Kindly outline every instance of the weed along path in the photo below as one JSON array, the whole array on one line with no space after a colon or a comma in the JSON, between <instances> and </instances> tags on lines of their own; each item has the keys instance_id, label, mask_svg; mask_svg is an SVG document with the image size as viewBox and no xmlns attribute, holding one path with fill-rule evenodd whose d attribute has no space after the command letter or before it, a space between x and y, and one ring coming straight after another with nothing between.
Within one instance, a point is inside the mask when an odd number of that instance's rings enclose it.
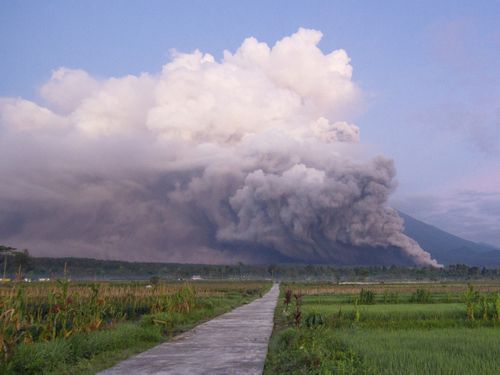
<instances>
[{"instance_id":1,"label":"weed along path","mask_svg":"<svg viewBox=\"0 0 500 375\"><path fill-rule=\"evenodd\" d=\"M268 343L273 327L273 317L279 293L279 286L275 283L270 291L262 297L250 303L202 324L193 329L149 350L122 362L115 366L100 373L101 375L136 374L177 374L181 375L208 374L262 374Z\"/></svg>"}]
</instances>

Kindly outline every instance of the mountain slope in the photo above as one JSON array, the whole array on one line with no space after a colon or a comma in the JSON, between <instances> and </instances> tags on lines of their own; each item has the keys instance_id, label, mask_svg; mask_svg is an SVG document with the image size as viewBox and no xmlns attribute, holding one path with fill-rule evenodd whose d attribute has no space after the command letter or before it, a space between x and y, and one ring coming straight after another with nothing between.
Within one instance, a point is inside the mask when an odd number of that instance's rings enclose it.
<instances>
[{"instance_id":1,"label":"mountain slope","mask_svg":"<svg viewBox=\"0 0 500 375\"><path fill-rule=\"evenodd\" d=\"M424 250L428 251L438 262L445 265L454 264L465 264L473 266L477 266L496 267L500 266L500 250L494 248L488 245L481 244L466 240L446 232L438 228L418 220L404 213L399 212L400 216L405 220L405 234L416 240Z\"/></svg>"}]
</instances>

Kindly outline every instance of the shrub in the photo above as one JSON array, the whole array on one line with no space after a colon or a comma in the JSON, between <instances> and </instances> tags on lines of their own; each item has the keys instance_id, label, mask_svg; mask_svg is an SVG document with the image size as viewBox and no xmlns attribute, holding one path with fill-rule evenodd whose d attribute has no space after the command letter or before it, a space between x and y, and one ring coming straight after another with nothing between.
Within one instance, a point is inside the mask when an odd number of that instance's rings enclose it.
<instances>
[{"instance_id":1,"label":"shrub","mask_svg":"<svg viewBox=\"0 0 500 375\"><path fill-rule=\"evenodd\" d=\"M431 294L428 290L422 289L417 289L415 293L413 293L410 299L411 302L420 303L429 303L431 300Z\"/></svg>"},{"instance_id":2,"label":"shrub","mask_svg":"<svg viewBox=\"0 0 500 375\"><path fill-rule=\"evenodd\" d=\"M358 299L355 299L354 306L354 320L355 322L359 322L360 320L360 313L358 305L359 302Z\"/></svg>"},{"instance_id":3,"label":"shrub","mask_svg":"<svg viewBox=\"0 0 500 375\"><path fill-rule=\"evenodd\" d=\"M302 296L301 292L297 292L299 293L294 294L295 302L295 311L293 316L294 320L295 327L298 328L301 326L302 318L302 312L301 308L302 300Z\"/></svg>"},{"instance_id":4,"label":"shrub","mask_svg":"<svg viewBox=\"0 0 500 375\"><path fill-rule=\"evenodd\" d=\"M285 307L285 311L289 310L288 309L288 307L291 302L292 295L292 291L291 289L287 289L285 293L284 303Z\"/></svg>"},{"instance_id":5,"label":"shrub","mask_svg":"<svg viewBox=\"0 0 500 375\"><path fill-rule=\"evenodd\" d=\"M361 289L359 296L358 303L361 304L373 304L375 299L375 294L373 291Z\"/></svg>"},{"instance_id":6,"label":"shrub","mask_svg":"<svg viewBox=\"0 0 500 375\"><path fill-rule=\"evenodd\" d=\"M308 313L304 321L307 328L318 328L324 326L326 320L322 314L314 312Z\"/></svg>"},{"instance_id":7,"label":"shrub","mask_svg":"<svg viewBox=\"0 0 500 375\"><path fill-rule=\"evenodd\" d=\"M467 318L470 322L475 320L475 313L474 315L475 306L479 299L479 293L476 291L474 291L473 285L469 283L467 291L464 293L464 297L466 305L467 314Z\"/></svg>"},{"instance_id":8,"label":"shrub","mask_svg":"<svg viewBox=\"0 0 500 375\"><path fill-rule=\"evenodd\" d=\"M355 374L359 375L367 373L364 369L361 358L357 355L343 342L336 338L331 330L312 330L304 329L300 330L289 328L279 333L271 339L270 349L265 368L265 374Z\"/></svg>"},{"instance_id":9,"label":"shrub","mask_svg":"<svg viewBox=\"0 0 500 375\"><path fill-rule=\"evenodd\" d=\"M163 338L161 331L158 327L153 326L145 327L127 323L116 327L115 329L88 333L81 333L68 339L57 339L47 342L43 342L31 344L21 345L17 348L9 364L9 372L15 374L37 374L55 372L60 368L73 364L84 358L89 359L99 353L125 349L137 345L138 342L148 342L153 343L160 342Z\"/></svg>"},{"instance_id":10,"label":"shrub","mask_svg":"<svg viewBox=\"0 0 500 375\"><path fill-rule=\"evenodd\" d=\"M495 310L495 314L497 321L500 321L500 292L498 292L495 298L494 304Z\"/></svg>"},{"instance_id":11,"label":"shrub","mask_svg":"<svg viewBox=\"0 0 500 375\"><path fill-rule=\"evenodd\" d=\"M34 344L20 345L12 356L9 368L10 372L14 374L27 374L25 375L47 373L53 371L62 363L66 363L72 360L73 356L69 344L61 340L53 340L55 341Z\"/></svg>"}]
</instances>

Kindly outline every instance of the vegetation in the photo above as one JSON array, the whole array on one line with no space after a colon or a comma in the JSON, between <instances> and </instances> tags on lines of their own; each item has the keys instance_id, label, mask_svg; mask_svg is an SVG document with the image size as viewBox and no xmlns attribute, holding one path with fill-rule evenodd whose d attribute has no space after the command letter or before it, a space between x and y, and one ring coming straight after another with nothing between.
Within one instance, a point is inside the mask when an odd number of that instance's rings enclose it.
<instances>
[{"instance_id":1,"label":"vegetation","mask_svg":"<svg viewBox=\"0 0 500 375\"><path fill-rule=\"evenodd\" d=\"M381 329L359 330L360 329L340 330L335 337L353 350L363 358L365 366L375 369L374 374L394 375L399 374L498 374L500 363L500 347L498 343L500 333L498 328L478 328L474 329L459 327L461 328L425 329L389 330Z\"/></svg>"},{"instance_id":2,"label":"vegetation","mask_svg":"<svg viewBox=\"0 0 500 375\"><path fill-rule=\"evenodd\" d=\"M110 364L113 359L117 361L128 355L158 343L179 332L188 329L198 322L205 320L261 295L270 284L259 282L226 282L166 283L159 281L154 285L143 283L100 283L70 282L68 278L48 283L5 283L0 289L0 372L29 374L48 373L65 373L88 369L96 370Z\"/></svg>"},{"instance_id":3,"label":"vegetation","mask_svg":"<svg viewBox=\"0 0 500 375\"><path fill-rule=\"evenodd\" d=\"M353 350L336 336L333 331L326 330L298 329L288 328L274 335L270 343L268 358L266 364L265 374L348 374L357 375L368 374L367 370L365 369L361 359Z\"/></svg>"},{"instance_id":4,"label":"vegetation","mask_svg":"<svg viewBox=\"0 0 500 375\"><path fill-rule=\"evenodd\" d=\"M497 343L500 332L500 270L457 265L444 268L372 267L337 268L332 266L298 265L229 265L219 266L152 263L134 263L88 259L32 258L28 252L0 245L0 260L3 276L0 288L0 373L12 374L65 373L93 373L154 345L203 321L263 294L270 283L247 280L264 278L285 281L275 317L275 326L265 367L265 374L494 374L500 366L500 350ZM52 280L44 282L27 282L38 277ZM193 276L204 281L187 283ZM96 281L115 278L129 281ZM136 278L150 282L129 280Z\"/></svg>"},{"instance_id":5,"label":"vegetation","mask_svg":"<svg viewBox=\"0 0 500 375\"><path fill-rule=\"evenodd\" d=\"M479 374L496 374L500 365L500 348L497 344L500 336L500 283L465 283L408 284L348 285L312 284L282 284L283 297L275 313L275 328L272 336L265 368L265 374ZM298 306L291 298L286 305L286 295L303 295ZM303 317L299 326L294 318L297 308Z\"/></svg>"},{"instance_id":6,"label":"vegetation","mask_svg":"<svg viewBox=\"0 0 500 375\"><path fill-rule=\"evenodd\" d=\"M500 280L500 268L489 269L484 267L470 266L461 264L448 266L444 268L428 268L392 266L352 267L336 267L332 265L275 264L267 265L246 265L242 263L231 265L216 265L132 262L78 258L55 258L31 257L27 250L20 251L14 248L0 245L0 269L5 270L5 274L8 278L15 279L17 275L33 279L63 277L64 264L68 267L73 278L91 280L128 279L148 279L153 277L172 280L188 279L195 275L199 276L205 279L261 279L266 278L284 281L296 281L300 280L317 281L330 281L333 285L345 282L402 281L413 280L417 281L456 280Z\"/></svg>"}]
</instances>

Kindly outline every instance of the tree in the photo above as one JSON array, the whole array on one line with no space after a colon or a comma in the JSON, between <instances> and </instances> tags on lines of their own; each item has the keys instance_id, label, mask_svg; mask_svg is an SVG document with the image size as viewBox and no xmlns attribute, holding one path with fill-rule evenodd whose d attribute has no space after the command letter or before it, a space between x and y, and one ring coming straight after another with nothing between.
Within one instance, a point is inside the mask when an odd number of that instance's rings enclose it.
<instances>
[{"instance_id":1,"label":"tree","mask_svg":"<svg viewBox=\"0 0 500 375\"><path fill-rule=\"evenodd\" d=\"M11 253L17 250L18 249L8 246L0 245L0 253Z\"/></svg>"},{"instance_id":2,"label":"tree","mask_svg":"<svg viewBox=\"0 0 500 375\"><path fill-rule=\"evenodd\" d=\"M243 277L243 266L244 266L243 262L239 261L241 262L238 262L239 273L240 279L240 281Z\"/></svg>"},{"instance_id":3,"label":"tree","mask_svg":"<svg viewBox=\"0 0 500 375\"><path fill-rule=\"evenodd\" d=\"M271 264L269 265L267 270L270 275L273 280L274 278L274 273L275 273L277 268L276 264Z\"/></svg>"},{"instance_id":4,"label":"tree","mask_svg":"<svg viewBox=\"0 0 500 375\"><path fill-rule=\"evenodd\" d=\"M22 250L24 251L19 252L17 251L13 253L13 259L12 263L14 268L16 269L21 268L25 271L29 271L32 267L32 259L27 249Z\"/></svg>"},{"instance_id":5,"label":"tree","mask_svg":"<svg viewBox=\"0 0 500 375\"><path fill-rule=\"evenodd\" d=\"M12 253L16 251L16 248L15 248L8 246L0 245L0 253L2 253L4 254L3 261L3 279L7 278L6 277L8 260L8 256L12 255Z\"/></svg>"},{"instance_id":6,"label":"tree","mask_svg":"<svg viewBox=\"0 0 500 375\"><path fill-rule=\"evenodd\" d=\"M3 254L3 278L6 278L8 268L12 273L12 270L17 271L20 275L19 271L30 271L33 267L33 261L27 249L25 249L22 251L18 251L16 248L8 246L0 245L0 254Z\"/></svg>"},{"instance_id":7,"label":"tree","mask_svg":"<svg viewBox=\"0 0 500 375\"><path fill-rule=\"evenodd\" d=\"M151 285L156 287L159 284L160 280L159 276L152 276L149 281Z\"/></svg>"}]
</instances>

